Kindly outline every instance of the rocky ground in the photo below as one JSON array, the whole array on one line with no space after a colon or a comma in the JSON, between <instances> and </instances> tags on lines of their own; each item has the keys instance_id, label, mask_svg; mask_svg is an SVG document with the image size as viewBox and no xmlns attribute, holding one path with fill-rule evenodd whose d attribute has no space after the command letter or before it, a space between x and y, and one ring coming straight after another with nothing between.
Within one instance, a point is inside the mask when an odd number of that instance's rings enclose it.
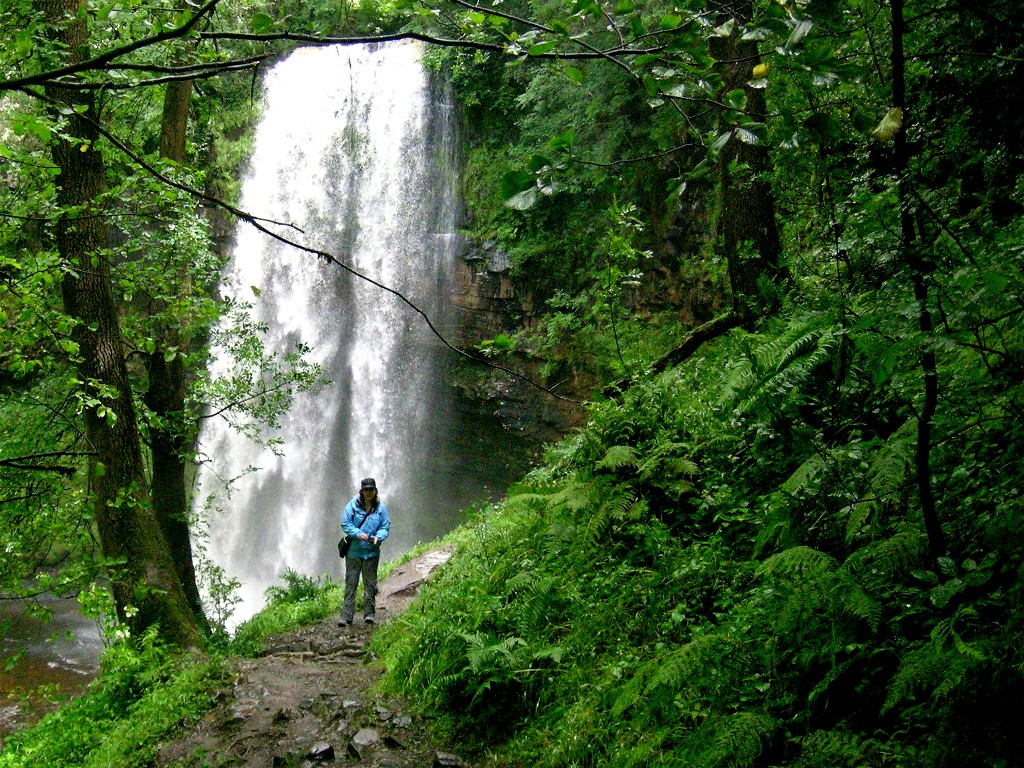
<instances>
[{"instance_id":1,"label":"rocky ground","mask_svg":"<svg viewBox=\"0 0 1024 768\"><path fill-rule=\"evenodd\" d=\"M403 700L384 697L374 691L384 669L367 647L375 627L360 620L342 629L333 618L279 637L264 657L232 661L233 683L218 694L217 706L187 733L163 747L156 765L162 768L171 766L276 768L309 767L325 764L379 767L432 768L436 766L469 766L468 762L443 745L433 744L420 719L410 714ZM450 548L434 549L399 567L380 583L377 614L379 621L388 621L406 608L422 582L451 555Z\"/></svg>"}]
</instances>

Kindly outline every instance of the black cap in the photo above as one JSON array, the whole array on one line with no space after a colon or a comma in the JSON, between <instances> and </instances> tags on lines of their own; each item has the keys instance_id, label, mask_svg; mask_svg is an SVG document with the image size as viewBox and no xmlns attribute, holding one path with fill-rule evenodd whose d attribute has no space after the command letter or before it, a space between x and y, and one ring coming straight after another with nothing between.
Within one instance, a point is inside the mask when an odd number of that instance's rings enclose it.
<instances>
[{"instance_id":1,"label":"black cap","mask_svg":"<svg viewBox=\"0 0 1024 768\"><path fill-rule=\"evenodd\" d=\"M366 478L361 481L360 491L365 490L371 489L376 490L376 484L374 478Z\"/></svg>"}]
</instances>

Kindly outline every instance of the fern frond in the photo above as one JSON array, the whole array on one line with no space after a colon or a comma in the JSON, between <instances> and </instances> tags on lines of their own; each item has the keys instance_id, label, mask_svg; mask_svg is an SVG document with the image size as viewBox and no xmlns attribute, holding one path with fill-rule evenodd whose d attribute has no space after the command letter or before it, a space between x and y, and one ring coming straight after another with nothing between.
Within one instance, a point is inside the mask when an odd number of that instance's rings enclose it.
<instances>
[{"instance_id":1,"label":"fern frond","mask_svg":"<svg viewBox=\"0 0 1024 768\"><path fill-rule=\"evenodd\" d=\"M763 751L764 745L771 737L777 726L776 720L764 712L747 711L709 718L692 738L694 743L689 747L699 746L699 751L694 750L695 765L708 766L720 766L724 768L745 768L755 763Z\"/></svg>"},{"instance_id":2,"label":"fern frond","mask_svg":"<svg viewBox=\"0 0 1024 768\"><path fill-rule=\"evenodd\" d=\"M837 561L829 555L806 546L796 546L774 555L763 562L758 569L759 576L774 576L786 578L816 576L833 572L837 566Z\"/></svg>"},{"instance_id":3,"label":"fern frond","mask_svg":"<svg viewBox=\"0 0 1024 768\"><path fill-rule=\"evenodd\" d=\"M883 714L904 700L912 700L918 690L923 689L946 693L954 689L964 678L969 668L976 662L968 656L961 654L954 649L944 649L930 643L905 655L891 684L887 698L882 708Z\"/></svg>"},{"instance_id":4,"label":"fern frond","mask_svg":"<svg viewBox=\"0 0 1024 768\"><path fill-rule=\"evenodd\" d=\"M606 490L604 499L586 522L585 534L588 544L592 544L608 534L609 528L613 522L631 518L629 511L635 501L635 497L626 486L615 486Z\"/></svg>"},{"instance_id":5,"label":"fern frond","mask_svg":"<svg viewBox=\"0 0 1024 768\"><path fill-rule=\"evenodd\" d=\"M791 495L795 495L806 488L814 477L818 474L824 463L822 457L818 454L813 454L798 467L780 486L780 490Z\"/></svg>"},{"instance_id":6,"label":"fern frond","mask_svg":"<svg viewBox=\"0 0 1024 768\"><path fill-rule=\"evenodd\" d=\"M920 566L927 552L927 539L925 533L918 529L907 529L887 538L872 541L851 554L843 564L843 570L852 573L865 572L872 570L878 573L881 578L890 579L896 575L908 573Z\"/></svg>"},{"instance_id":7,"label":"fern frond","mask_svg":"<svg viewBox=\"0 0 1024 768\"><path fill-rule=\"evenodd\" d=\"M916 438L913 432L916 423L909 419L877 450L866 476L868 490L858 501L846 508L849 515L846 526L846 540L851 541L867 526L872 518L876 517L881 508L879 504L888 500L900 493L908 484L913 461L914 442Z\"/></svg>"},{"instance_id":8,"label":"fern frond","mask_svg":"<svg viewBox=\"0 0 1024 768\"><path fill-rule=\"evenodd\" d=\"M602 459L596 463L595 467L599 469L605 469L616 470L625 467L637 467L639 463L637 452L634 447L626 445L616 445L609 448Z\"/></svg>"},{"instance_id":9,"label":"fern frond","mask_svg":"<svg viewBox=\"0 0 1024 768\"><path fill-rule=\"evenodd\" d=\"M799 739L800 754L793 766L797 768L853 768L873 764L869 757L868 746L863 743L860 735L844 728L831 731L814 731Z\"/></svg>"},{"instance_id":10,"label":"fern frond","mask_svg":"<svg viewBox=\"0 0 1024 768\"><path fill-rule=\"evenodd\" d=\"M780 334L766 337L756 349L746 348L746 359L733 370L728 383L729 391L739 402L739 410L746 412L756 410L760 405L774 398L787 396L809 377L811 373L830 358L841 341L844 332L828 314L814 313L796 319Z\"/></svg>"},{"instance_id":11,"label":"fern frond","mask_svg":"<svg viewBox=\"0 0 1024 768\"><path fill-rule=\"evenodd\" d=\"M575 480L568 483L559 491L553 494L549 500L550 509L555 509L563 507L576 514L581 511L595 506L597 488L593 482Z\"/></svg>"},{"instance_id":12,"label":"fern frond","mask_svg":"<svg viewBox=\"0 0 1024 768\"><path fill-rule=\"evenodd\" d=\"M846 613L867 623L872 631L877 631L881 623L883 611L883 607L881 603L869 595L861 586L851 579L845 577L837 582L836 596L841 607Z\"/></svg>"}]
</instances>

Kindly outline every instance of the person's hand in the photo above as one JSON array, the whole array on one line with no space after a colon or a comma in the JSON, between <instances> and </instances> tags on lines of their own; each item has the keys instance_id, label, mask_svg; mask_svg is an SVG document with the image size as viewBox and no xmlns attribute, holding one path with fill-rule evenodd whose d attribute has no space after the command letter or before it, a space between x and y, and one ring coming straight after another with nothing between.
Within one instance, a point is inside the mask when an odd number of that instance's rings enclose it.
<instances>
[{"instance_id":1,"label":"person's hand","mask_svg":"<svg viewBox=\"0 0 1024 768\"><path fill-rule=\"evenodd\" d=\"M379 542L379 540L377 536L373 536L372 539L372 543L375 547Z\"/></svg>"},{"instance_id":2,"label":"person's hand","mask_svg":"<svg viewBox=\"0 0 1024 768\"><path fill-rule=\"evenodd\" d=\"M365 541L369 539L369 536L364 532L360 532L359 537L360 540Z\"/></svg>"}]
</instances>

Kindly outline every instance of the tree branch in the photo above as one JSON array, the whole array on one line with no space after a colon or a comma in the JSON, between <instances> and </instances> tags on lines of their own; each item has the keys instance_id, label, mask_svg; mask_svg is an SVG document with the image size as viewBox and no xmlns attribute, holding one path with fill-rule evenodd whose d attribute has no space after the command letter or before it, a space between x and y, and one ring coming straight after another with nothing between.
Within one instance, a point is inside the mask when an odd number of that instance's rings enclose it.
<instances>
[{"instance_id":1,"label":"tree branch","mask_svg":"<svg viewBox=\"0 0 1024 768\"><path fill-rule=\"evenodd\" d=\"M0 81L0 92L7 90L20 90L31 86L49 84L66 76L105 68L116 59L140 49L179 38L188 34L202 19L213 11L220 0L211 0L206 5L197 10L191 19L180 27L146 38L141 39L109 51L99 56L53 70L46 71L30 76Z\"/></svg>"},{"instance_id":2,"label":"tree branch","mask_svg":"<svg viewBox=\"0 0 1024 768\"><path fill-rule=\"evenodd\" d=\"M453 344L440 332L426 312L401 292L359 271L327 251L304 245L274 231L263 223L269 220L258 217L224 201L173 179L153 166L96 122L84 114L79 117L91 123L97 132L149 174L163 183L223 210L271 238L283 244L319 258L341 269L356 278L394 296L420 316L433 335L449 350L468 360L505 373L561 401L579 404L579 401L559 394L528 377L513 370L471 354ZM294 225L272 223L297 229Z\"/></svg>"}]
</instances>

